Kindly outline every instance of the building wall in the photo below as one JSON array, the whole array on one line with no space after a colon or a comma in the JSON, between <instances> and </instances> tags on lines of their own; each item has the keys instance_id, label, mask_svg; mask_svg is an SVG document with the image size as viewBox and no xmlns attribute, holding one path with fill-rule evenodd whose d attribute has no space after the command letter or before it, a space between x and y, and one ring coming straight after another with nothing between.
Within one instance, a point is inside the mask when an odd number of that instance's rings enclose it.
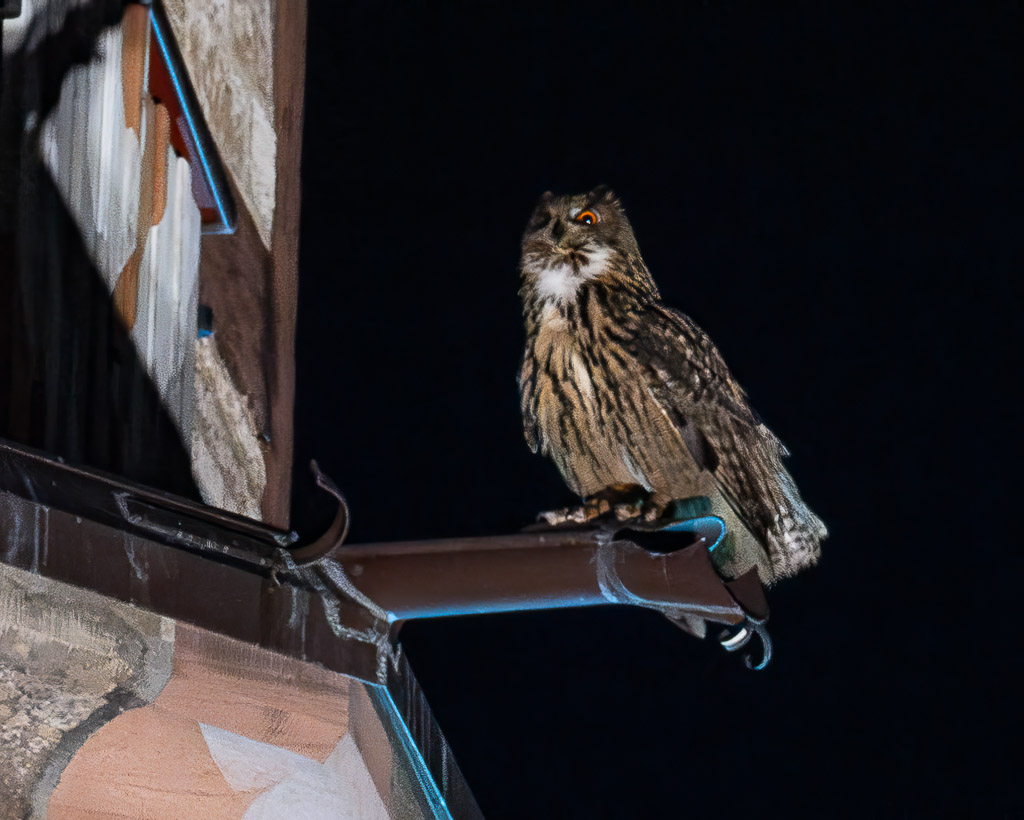
<instances>
[{"instance_id":1,"label":"building wall","mask_svg":"<svg viewBox=\"0 0 1024 820\"><path fill-rule=\"evenodd\" d=\"M4 84L0 104L0 243L14 250L0 258L0 285L14 297L0 307L0 435L82 462L286 528L290 501L294 375L293 345L297 286L298 176L303 81L304 3L257 2L166 3L172 33L184 60L183 83L195 87L199 110L217 144L210 162L221 162L238 213L235 235L201 237L194 191L201 175L170 146L177 120L149 94L147 78L160 62L151 52L149 14L145 6L102 0L27 0L20 18L4 21ZM212 334L197 342L198 304L212 308Z\"/></svg>"},{"instance_id":2,"label":"building wall","mask_svg":"<svg viewBox=\"0 0 1024 820\"><path fill-rule=\"evenodd\" d=\"M241 196L252 216L258 235L267 249L271 248L275 201L277 143L274 94L274 31L277 4L272 0L214 0L198 3L181 0L167 0L164 5L210 129Z\"/></svg>"},{"instance_id":3,"label":"building wall","mask_svg":"<svg viewBox=\"0 0 1024 820\"><path fill-rule=\"evenodd\" d=\"M365 684L342 675L129 606L97 594L0 564L0 817L82 818L280 817L376 819L426 816L427 809L402 743L379 718Z\"/></svg>"},{"instance_id":4,"label":"building wall","mask_svg":"<svg viewBox=\"0 0 1024 820\"><path fill-rule=\"evenodd\" d=\"M146 77L149 68L147 9L106 0L30 0L19 18L4 21L3 79L0 114L0 288L8 297L0 301L0 435L60 456L182 494L196 496L189 460L192 427L199 231L188 166L169 151L161 110L148 95Z\"/></svg>"}]
</instances>

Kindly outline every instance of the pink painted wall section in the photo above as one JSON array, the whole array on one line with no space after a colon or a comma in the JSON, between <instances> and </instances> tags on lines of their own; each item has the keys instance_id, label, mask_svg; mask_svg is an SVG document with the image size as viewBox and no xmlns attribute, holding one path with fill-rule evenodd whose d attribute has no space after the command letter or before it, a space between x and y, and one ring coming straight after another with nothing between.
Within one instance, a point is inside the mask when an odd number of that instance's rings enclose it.
<instances>
[{"instance_id":1,"label":"pink painted wall section","mask_svg":"<svg viewBox=\"0 0 1024 820\"><path fill-rule=\"evenodd\" d=\"M354 740L348 732L350 688L363 686L337 674L179 623L176 633L173 672L169 682L153 703L124 713L94 733L68 764L48 803L49 818L134 818L324 816L369 818L389 816Z\"/></svg>"}]
</instances>

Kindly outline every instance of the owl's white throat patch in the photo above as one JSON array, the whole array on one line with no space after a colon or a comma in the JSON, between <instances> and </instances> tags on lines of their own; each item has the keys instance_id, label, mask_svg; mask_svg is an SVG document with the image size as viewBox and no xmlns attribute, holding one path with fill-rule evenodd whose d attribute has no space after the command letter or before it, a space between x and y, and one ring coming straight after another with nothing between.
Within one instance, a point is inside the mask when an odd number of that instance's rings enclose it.
<instances>
[{"instance_id":1,"label":"owl's white throat patch","mask_svg":"<svg viewBox=\"0 0 1024 820\"><path fill-rule=\"evenodd\" d=\"M534 276L538 299L542 301L564 304L574 301L581 285L601 275L605 268L610 256L610 251L606 248L585 249L587 263L578 266L569 261L561 261L558 257L526 258L524 266L525 270Z\"/></svg>"}]
</instances>

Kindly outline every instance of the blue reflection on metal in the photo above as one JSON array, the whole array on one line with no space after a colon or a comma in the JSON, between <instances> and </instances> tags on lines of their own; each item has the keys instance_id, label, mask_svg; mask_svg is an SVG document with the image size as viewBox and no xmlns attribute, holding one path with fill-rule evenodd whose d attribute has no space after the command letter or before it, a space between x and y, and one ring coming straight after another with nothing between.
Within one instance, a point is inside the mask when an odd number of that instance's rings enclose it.
<instances>
[{"instance_id":1,"label":"blue reflection on metal","mask_svg":"<svg viewBox=\"0 0 1024 820\"><path fill-rule=\"evenodd\" d=\"M401 745L403 755L409 762L415 774L423 795L436 820L452 820L452 816L436 782L430 773L425 760L397 706L386 686L366 684L367 691L378 707L378 712L386 715L390 725L386 727L387 732L396 737Z\"/></svg>"},{"instance_id":2,"label":"blue reflection on metal","mask_svg":"<svg viewBox=\"0 0 1024 820\"><path fill-rule=\"evenodd\" d=\"M718 516L709 515L677 522L666 526L662 531L677 532L692 532L705 540L712 542L708 549L709 553L713 552L719 545L726 535L726 526L724 520Z\"/></svg>"},{"instance_id":3,"label":"blue reflection on metal","mask_svg":"<svg viewBox=\"0 0 1024 820\"><path fill-rule=\"evenodd\" d=\"M184 112L194 145L202 166L207 184L214 198L221 219L222 233L231 233L227 217L219 193L218 188L215 183L186 99L162 32L152 8L149 15L158 44L182 110Z\"/></svg>"},{"instance_id":4,"label":"blue reflection on metal","mask_svg":"<svg viewBox=\"0 0 1024 820\"><path fill-rule=\"evenodd\" d=\"M538 597L527 600L516 598L505 601L495 601L482 603L474 607L462 604L448 608L427 609L422 607L416 610L415 618L428 618L537 610L547 610L561 608L574 608L607 604L608 600L599 593L592 596L569 596L553 598L544 598ZM393 619L400 619L408 616L398 612Z\"/></svg>"}]
</instances>

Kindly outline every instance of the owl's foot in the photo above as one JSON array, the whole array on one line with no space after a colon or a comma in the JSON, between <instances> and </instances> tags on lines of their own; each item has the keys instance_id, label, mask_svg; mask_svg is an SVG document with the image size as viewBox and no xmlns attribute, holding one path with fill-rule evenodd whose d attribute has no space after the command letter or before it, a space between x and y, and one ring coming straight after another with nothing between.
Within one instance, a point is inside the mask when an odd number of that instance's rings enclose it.
<instances>
[{"instance_id":1,"label":"owl's foot","mask_svg":"<svg viewBox=\"0 0 1024 820\"><path fill-rule=\"evenodd\" d=\"M766 627L767 619L759 619L749 614L745 621L730 630L724 630L719 638L720 643L727 652L735 652L747 645L755 634L760 639L763 650L761 661L755 666L750 654L743 657L747 667L758 671L763 670L771 660L773 649L772 642Z\"/></svg>"},{"instance_id":2,"label":"owl's foot","mask_svg":"<svg viewBox=\"0 0 1024 820\"><path fill-rule=\"evenodd\" d=\"M551 526L590 524L608 521L620 523L640 519L646 521L654 520L660 515L662 507L651 504L651 494L638 485L623 485L610 486L583 501L582 505L540 513L537 520Z\"/></svg>"}]
</instances>

